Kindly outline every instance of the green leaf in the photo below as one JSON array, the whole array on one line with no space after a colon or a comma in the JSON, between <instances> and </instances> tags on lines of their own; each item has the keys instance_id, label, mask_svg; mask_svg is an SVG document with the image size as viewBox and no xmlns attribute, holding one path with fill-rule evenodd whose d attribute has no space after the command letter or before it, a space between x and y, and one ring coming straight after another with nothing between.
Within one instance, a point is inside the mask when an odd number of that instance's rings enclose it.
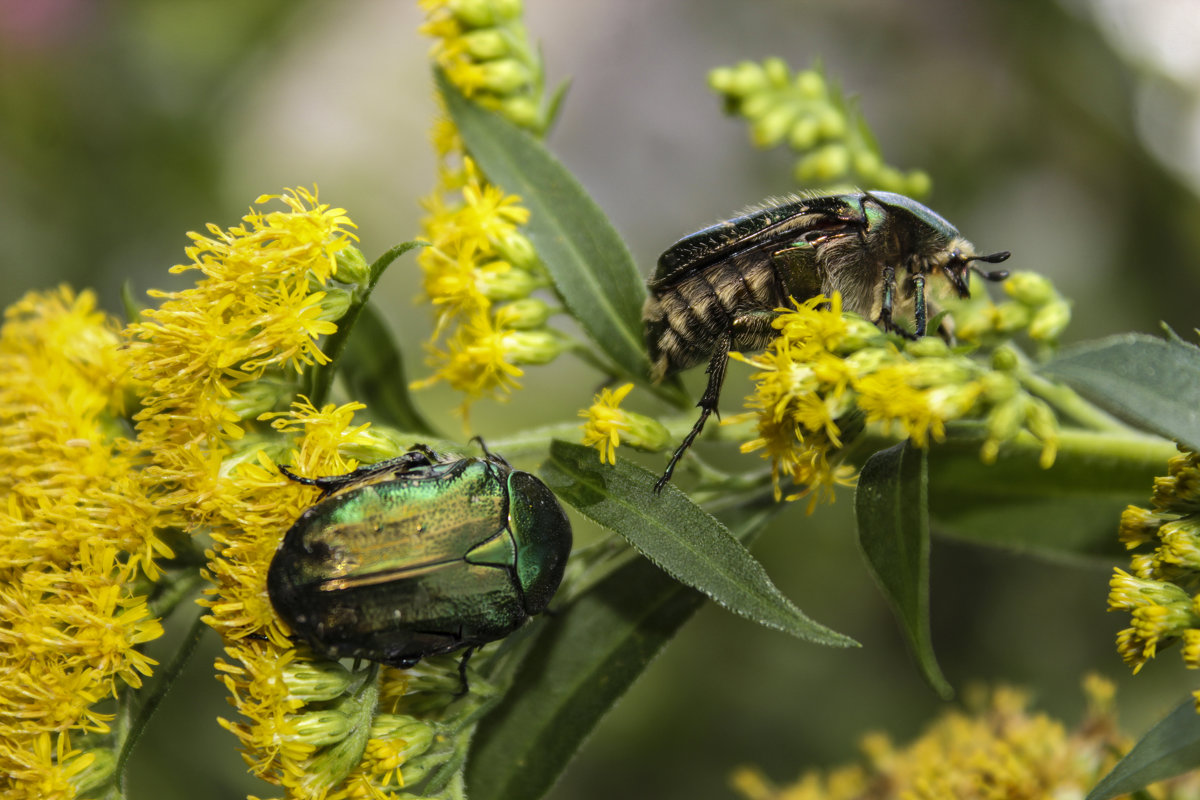
<instances>
[{"instance_id":1,"label":"green leaf","mask_svg":"<svg viewBox=\"0 0 1200 800\"><path fill-rule=\"evenodd\" d=\"M324 364L312 363L305 371L303 392L318 409L324 404L334 379L340 368L342 356L359 317L383 272L395 259L412 249L428 246L428 242L410 241L393 246L370 265L365 281L352 284L352 300L343 316L337 322L337 330L325 340L322 347L329 360Z\"/></svg>"},{"instance_id":2,"label":"green leaf","mask_svg":"<svg viewBox=\"0 0 1200 800\"><path fill-rule=\"evenodd\" d=\"M1043 367L1042 371L1065 381L1086 398L1117 416L1142 428L1182 443L1194 451L1200 451L1200 349L1176 339L1166 340L1140 334L1130 334L1110 338L1068 350Z\"/></svg>"},{"instance_id":3,"label":"green leaf","mask_svg":"<svg viewBox=\"0 0 1200 800\"><path fill-rule=\"evenodd\" d=\"M614 572L562 613L546 619L534 651L522 662L513 685L498 707L483 719L475 736L467 765L466 780L471 800L534 800L551 787L585 739L686 620L703 604L704 596L676 582L645 560L637 559ZM764 508L742 508L726 517L744 539L752 538L778 509L773 504Z\"/></svg>"},{"instance_id":4,"label":"green leaf","mask_svg":"<svg viewBox=\"0 0 1200 800\"><path fill-rule=\"evenodd\" d=\"M861 470L855 500L859 542L869 568L892 607L905 633L922 674L933 689L945 699L953 694L938 665L932 646L929 622L929 534L927 500L928 479L926 452L906 442L871 455Z\"/></svg>"},{"instance_id":5,"label":"green leaf","mask_svg":"<svg viewBox=\"0 0 1200 800\"><path fill-rule=\"evenodd\" d=\"M678 581L701 591L722 606L759 624L817 643L840 646L856 645L852 639L810 620L775 587L761 565L724 525L691 501L685 494L669 484L660 496L652 488L657 476L620 458L614 468L600 463L595 449L555 440L540 475L555 493L597 523L620 534L653 563Z\"/></svg>"},{"instance_id":6,"label":"green leaf","mask_svg":"<svg viewBox=\"0 0 1200 800\"><path fill-rule=\"evenodd\" d=\"M644 281L619 234L575 178L538 140L504 118L468 100L439 72L436 79L448 110L468 150L490 181L518 196L530 212L530 220L523 229L535 247L568 309L591 339L625 376L644 381L650 368L642 340L641 311L646 295Z\"/></svg>"},{"instance_id":7,"label":"green leaf","mask_svg":"<svg viewBox=\"0 0 1200 800\"><path fill-rule=\"evenodd\" d=\"M986 434L980 426L954 425L949 428L947 439L929 449L929 502L936 533L1059 559L1071 559L1122 556L1127 552L1115 536L1115 522L1128 504L1144 502L1155 475L1160 474L1175 449L1169 442L1151 437L1065 429L1061 433L1059 455L1050 470L1039 466L1042 444L1031 437L1021 437L1002 446L995 464L982 464L978 453Z\"/></svg>"},{"instance_id":8,"label":"green leaf","mask_svg":"<svg viewBox=\"0 0 1200 800\"><path fill-rule=\"evenodd\" d=\"M1200 768L1200 716L1197 712L1194 699L1189 697L1152 728L1133 748L1088 794L1086 800L1105 800L1136 791L1152 783Z\"/></svg>"},{"instance_id":9,"label":"green leaf","mask_svg":"<svg viewBox=\"0 0 1200 800\"><path fill-rule=\"evenodd\" d=\"M402 431L434 437L438 435L417 409L410 396L402 356L387 326L370 304L362 307L339 363L339 371L350 397L366 404L368 413L380 422L394 427Z\"/></svg>"}]
</instances>

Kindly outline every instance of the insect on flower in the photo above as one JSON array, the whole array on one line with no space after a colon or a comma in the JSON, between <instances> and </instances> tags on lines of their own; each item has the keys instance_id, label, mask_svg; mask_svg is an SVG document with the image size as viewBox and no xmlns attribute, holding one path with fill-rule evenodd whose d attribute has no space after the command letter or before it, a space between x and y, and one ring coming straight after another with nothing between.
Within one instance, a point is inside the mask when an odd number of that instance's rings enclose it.
<instances>
[{"instance_id":1,"label":"insect on flower","mask_svg":"<svg viewBox=\"0 0 1200 800\"><path fill-rule=\"evenodd\" d=\"M761 350L777 334L772 324L778 309L789 302L840 292L844 308L874 321L881 329L911 338L924 337L928 318L938 310L925 294L929 278L943 278L960 298L969 298L969 272L974 272L990 282L1006 279L1007 271L982 272L973 262L999 263L1010 257L1007 250L981 256L953 225L927 207L903 195L878 191L772 200L681 239L661 254L643 311L644 333L656 382L708 359L708 385L698 405L702 413L675 453L654 489L660 492L671 477L677 463L702 430L707 418L716 410L730 352ZM894 314L912 315L914 330L910 333L894 323ZM948 320L941 323L939 332L949 340L953 332Z\"/></svg>"},{"instance_id":2,"label":"insect on flower","mask_svg":"<svg viewBox=\"0 0 1200 800\"><path fill-rule=\"evenodd\" d=\"M273 607L294 633L328 658L357 657L407 669L425 657L466 649L459 666L465 692L465 664L475 647L507 636L545 609L558 588L572 544L570 522L552 492L535 476L512 468L504 459L485 450L485 458L442 455L421 444L404 455L342 475L314 478L302 477L280 468L291 480L323 490L318 502L303 513L280 544L268 570L267 587Z\"/></svg>"}]
</instances>

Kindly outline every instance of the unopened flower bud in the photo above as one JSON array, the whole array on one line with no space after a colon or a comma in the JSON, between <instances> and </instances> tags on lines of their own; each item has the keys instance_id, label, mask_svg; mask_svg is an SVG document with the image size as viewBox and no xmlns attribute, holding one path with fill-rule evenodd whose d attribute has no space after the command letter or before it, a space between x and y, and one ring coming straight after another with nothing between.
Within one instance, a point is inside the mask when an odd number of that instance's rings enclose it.
<instances>
[{"instance_id":1,"label":"unopened flower bud","mask_svg":"<svg viewBox=\"0 0 1200 800\"><path fill-rule=\"evenodd\" d=\"M343 694L353 684L353 677L347 669L335 661L323 660L316 661L298 660L291 662L284 667L283 678L291 696L306 703L331 700Z\"/></svg>"}]
</instances>

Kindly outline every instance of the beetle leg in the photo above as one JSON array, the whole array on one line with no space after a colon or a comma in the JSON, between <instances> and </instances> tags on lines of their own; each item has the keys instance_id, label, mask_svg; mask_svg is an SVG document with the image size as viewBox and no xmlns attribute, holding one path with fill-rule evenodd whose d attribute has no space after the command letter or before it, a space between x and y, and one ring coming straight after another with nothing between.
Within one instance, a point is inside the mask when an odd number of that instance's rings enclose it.
<instances>
[{"instance_id":1,"label":"beetle leg","mask_svg":"<svg viewBox=\"0 0 1200 800\"><path fill-rule=\"evenodd\" d=\"M914 300L915 334L916 338L924 337L926 333L927 321L927 314L925 288L926 283L924 274L916 273L911 276L914 286Z\"/></svg>"},{"instance_id":2,"label":"beetle leg","mask_svg":"<svg viewBox=\"0 0 1200 800\"><path fill-rule=\"evenodd\" d=\"M469 690L469 684L466 672L467 662L473 654L476 648L473 646L465 649L459 662L458 669L460 680L460 688L455 697L461 697L467 694Z\"/></svg>"},{"instance_id":3,"label":"beetle leg","mask_svg":"<svg viewBox=\"0 0 1200 800\"><path fill-rule=\"evenodd\" d=\"M709 377L705 393L697 404L701 411L700 415L693 427L673 454L663 476L654 484L654 492L659 495L670 479L677 463L701 432L708 418L717 408L719 398L733 341L733 331L732 327L716 343L707 371Z\"/></svg>"},{"instance_id":4,"label":"beetle leg","mask_svg":"<svg viewBox=\"0 0 1200 800\"><path fill-rule=\"evenodd\" d=\"M883 294L879 317L875 320L875 324L886 333L895 333L907 339L914 340L924 335L925 322L924 283L924 275L920 276L918 297L916 301L919 333L915 335L894 323L893 318L894 301L896 293L895 267L891 265L884 265L883 270ZM918 275L913 275L914 282L917 282Z\"/></svg>"}]
</instances>

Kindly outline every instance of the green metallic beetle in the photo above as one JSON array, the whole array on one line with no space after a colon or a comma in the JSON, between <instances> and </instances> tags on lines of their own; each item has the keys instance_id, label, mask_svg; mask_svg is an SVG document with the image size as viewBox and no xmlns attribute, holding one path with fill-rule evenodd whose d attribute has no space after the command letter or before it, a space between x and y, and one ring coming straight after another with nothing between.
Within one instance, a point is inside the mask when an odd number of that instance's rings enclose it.
<instances>
[{"instance_id":1,"label":"green metallic beetle","mask_svg":"<svg viewBox=\"0 0 1200 800\"><path fill-rule=\"evenodd\" d=\"M407 669L425 657L465 649L460 671L476 646L507 636L548 606L559 585L572 544L571 525L552 492L538 479L485 450L485 457L458 458L440 455L422 444L402 456L338 476L305 479L280 468L290 479L323 490L318 502L306 510L282 539L268 571L267 587L274 609L296 635L329 658L357 657Z\"/></svg>"},{"instance_id":2,"label":"green metallic beetle","mask_svg":"<svg viewBox=\"0 0 1200 800\"><path fill-rule=\"evenodd\" d=\"M925 295L927 278L941 276L960 297L969 297L969 271L993 282L1005 279L1007 271L983 272L972 262L998 263L1010 257L1007 251L980 256L949 222L925 206L899 194L879 191L827 196L795 197L773 200L679 240L661 255L643 311L644 332L655 382L708 359L708 384L699 404L701 415L672 457L655 490L662 491L680 458L700 433L709 415L716 410L730 351L762 350L778 332L771 326L779 308L823 294L841 293L844 309L874 320L884 330L914 338L924 336L931 306ZM892 322L896 310L913 316L916 331L908 333ZM941 332L948 338L953 334L945 324Z\"/></svg>"}]
</instances>

